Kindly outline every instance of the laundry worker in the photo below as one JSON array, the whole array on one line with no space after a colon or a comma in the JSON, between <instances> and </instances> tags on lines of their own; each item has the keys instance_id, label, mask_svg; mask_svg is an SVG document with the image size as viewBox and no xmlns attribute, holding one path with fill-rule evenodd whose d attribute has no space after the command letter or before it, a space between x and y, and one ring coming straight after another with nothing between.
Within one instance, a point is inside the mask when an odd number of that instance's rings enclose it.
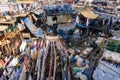
<instances>
[{"instance_id":1,"label":"laundry worker","mask_svg":"<svg viewBox=\"0 0 120 80\"><path fill-rule=\"evenodd\" d=\"M90 46L94 48L95 50L98 46L94 40L93 42Z\"/></svg>"},{"instance_id":2,"label":"laundry worker","mask_svg":"<svg viewBox=\"0 0 120 80\"><path fill-rule=\"evenodd\" d=\"M73 34L75 30L75 28L68 30L69 35L73 35Z\"/></svg>"},{"instance_id":3,"label":"laundry worker","mask_svg":"<svg viewBox=\"0 0 120 80\"><path fill-rule=\"evenodd\" d=\"M57 30L58 26L57 24L53 24L52 29L54 34L57 34Z\"/></svg>"}]
</instances>

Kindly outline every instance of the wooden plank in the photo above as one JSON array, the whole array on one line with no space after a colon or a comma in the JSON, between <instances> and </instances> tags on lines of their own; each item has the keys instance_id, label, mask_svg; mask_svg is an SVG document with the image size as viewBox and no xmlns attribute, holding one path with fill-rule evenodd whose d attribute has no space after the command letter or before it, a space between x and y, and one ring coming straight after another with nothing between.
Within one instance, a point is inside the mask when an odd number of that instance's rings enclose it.
<instances>
[{"instance_id":1,"label":"wooden plank","mask_svg":"<svg viewBox=\"0 0 120 80\"><path fill-rule=\"evenodd\" d=\"M9 26L4 26L0 25L0 31L3 31L7 29L8 27Z\"/></svg>"},{"instance_id":2,"label":"wooden plank","mask_svg":"<svg viewBox=\"0 0 120 80\"><path fill-rule=\"evenodd\" d=\"M16 0L17 3L35 3L39 1L36 0Z\"/></svg>"},{"instance_id":3,"label":"wooden plank","mask_svg":"<svg viewBox=\"0 0 120 80\"><path fill-rule=\"evenodd\" d=\"M34 12L40 8L42 7L40 6L36 8L35 9L25 13L22 13L14 15L13 18L20 17L25 17L31 13L33 13Z\"/></svg>"},{"instance_id":4,"label":"wooden plank","mask_svg":"<svg viewBox=\"0 0 120 80\"><path fill-rule=\"evenodd\" d=\"M22 33L23 38L31 38L30 33Z\"/></svg>"},{"instance_id":5,"label":"wooden plank","mask_svg":"<svg viewBox=\"0 0 120 80\"><path fill-rule=\"evenodd\" d=\"M25 17L31 13L32 12L26 12L28 13L24 13L18 14L13 16L13 18L21 17Z\"/></svg>"},{"instance_id":6,"label":"wooden plank","mask_svg":"<svg viewBox=\"0 0 120 80\"><path fill-rule=\"evenodd\" d=\"M0 21L0 24L14 24L15 20L11 20L9 21L5 21L7 22Z\"/></svg>"}]
</instances>

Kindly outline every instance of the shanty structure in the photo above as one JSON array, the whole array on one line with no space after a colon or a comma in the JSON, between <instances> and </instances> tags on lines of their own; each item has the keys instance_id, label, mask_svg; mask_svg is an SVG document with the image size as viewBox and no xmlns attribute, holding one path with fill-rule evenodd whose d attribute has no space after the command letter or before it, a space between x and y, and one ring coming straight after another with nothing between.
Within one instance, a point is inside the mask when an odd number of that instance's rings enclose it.
<instances>
[{"instance_id":1,"label":"shanty structure","mask_svg":"<svg viewBox=\"0 0 120 80\"><path fill-rule=\"evenodd\" d=\"M95 19L99 16L97 14L93 13L94 12L89 9L83 9L82 11L81 9L81 14L86 18L91 19Z\"/></svg>"},{"instance_id":2,"label":"shanty structure","mask_svg":"<svg viewBox=\"0 0 120 80\"><path fill-rule=\"evenodd\" d=\"M84 9L80 11L81 14L86 18L87 18L86 26L90 25L89 24L89 19L95 19L99 16L97 14L93 13L94 12L89 9Z\"/></svg>"}]
</instances>

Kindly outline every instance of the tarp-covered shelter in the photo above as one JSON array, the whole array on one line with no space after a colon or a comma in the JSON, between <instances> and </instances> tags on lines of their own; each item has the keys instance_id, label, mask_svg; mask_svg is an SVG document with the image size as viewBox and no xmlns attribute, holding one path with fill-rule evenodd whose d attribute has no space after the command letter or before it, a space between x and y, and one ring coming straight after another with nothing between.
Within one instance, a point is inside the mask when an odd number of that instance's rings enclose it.
<instances>
[{"instance_id":1,"label":"tarp-covered shelter","mask_svg":"<svg viewBox=\"0 0 120 80\"><path fill-rule=\"evenodd\" d=\"M91 19L95 19L99 16L98 15L94 13L89 9L83 9L82 11L81 9L81 14L86 18Z\"/></svg>"},{"instance_id":2,"label":"tarp-covered shelter","mask_svg":"<svg viewBox=\"0 0 120 80\"><path fill-rule=\"evenodd\" d=\"M40 37L42 34L42 29L41 28L37 28L31 21L27 16L26 18L24 18L22 19L27 28L29 29L31 33L35 35L36 37Z\"/></svg>"}]
</instances>

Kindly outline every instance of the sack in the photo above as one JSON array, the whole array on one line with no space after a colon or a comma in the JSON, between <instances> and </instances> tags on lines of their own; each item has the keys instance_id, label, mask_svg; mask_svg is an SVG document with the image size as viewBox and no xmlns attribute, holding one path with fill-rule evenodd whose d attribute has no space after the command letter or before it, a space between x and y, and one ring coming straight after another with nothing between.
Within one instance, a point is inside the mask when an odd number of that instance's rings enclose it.
<instances>
[{"instance_id":1,"label":"sack","mask_svg":"<svg viewBox=\"0 0 120 80\"><path fill-rule=\"evenodd\" d=\"M30 33L22 33L23 38L31 38Z\"/></svg>"}]
</instances>

